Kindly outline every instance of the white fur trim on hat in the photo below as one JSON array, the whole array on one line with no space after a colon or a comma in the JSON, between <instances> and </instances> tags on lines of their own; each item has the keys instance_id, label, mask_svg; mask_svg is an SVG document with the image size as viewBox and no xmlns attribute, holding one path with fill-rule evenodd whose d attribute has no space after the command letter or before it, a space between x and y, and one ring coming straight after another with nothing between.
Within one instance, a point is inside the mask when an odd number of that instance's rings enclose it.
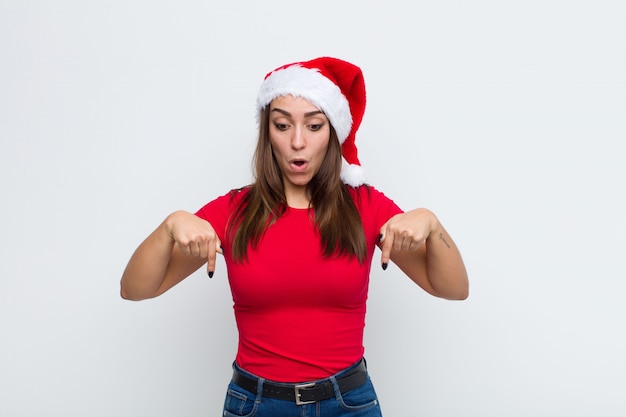
<instances>
[{"instance_id":1,"label":"white fur trim on hat","mask_svg":"<svg viewBox=\"0 0 626 417\"><path fill-rule=\"evenodd\" d=\"M352 125L352 118L348 101L336 84L324 76L316 69L308 69L296 64L288 67L274 71L263 81L257 101L257 115L274 99L282 96L289 95L296 97L301 97L309 101L326 115L337 134L340 143L343 143L350 133Z\"/></svg>"},{"instance_id":2,"label":"white fur trim on hat","mask_svg":"<svg viewBox=\"0 0 626 417\"><path fill-rule=\"evenodd\" d=\"M342 158L342 167L340 175L342 182L346 184L355 188L365 183L365 173L363 168L359 165L352 164L348 164L344 158Z\"/></svg>"}]
</instances>

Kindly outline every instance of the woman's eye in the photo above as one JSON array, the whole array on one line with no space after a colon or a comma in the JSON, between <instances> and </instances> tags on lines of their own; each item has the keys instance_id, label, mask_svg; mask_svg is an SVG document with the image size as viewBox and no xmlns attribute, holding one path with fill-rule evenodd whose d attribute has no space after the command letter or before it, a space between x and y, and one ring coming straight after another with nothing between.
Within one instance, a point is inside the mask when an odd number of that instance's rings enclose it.
<instances>
[{"instance_id":1,"label":"woman's eye","mask_svg":"<svg viewBox=\"0 0 626 417\"><path fill-rule=\"evenodd\" d=\"M288 126L287 124L279 123L274 123L275 128L280 131L284 131L287 130Z\"/></svg>"},{"instance_id":2,"label":"woman's eye","mask_svg":"<svg viewBox=\"0 0 626 417\"><path fill-rule=\"evenodd\" d=\"M317 131L321 129L323 125L321 124L311 124L313 125L309 125L309 129L313 131Z\"/></svg>"}]
</instances>

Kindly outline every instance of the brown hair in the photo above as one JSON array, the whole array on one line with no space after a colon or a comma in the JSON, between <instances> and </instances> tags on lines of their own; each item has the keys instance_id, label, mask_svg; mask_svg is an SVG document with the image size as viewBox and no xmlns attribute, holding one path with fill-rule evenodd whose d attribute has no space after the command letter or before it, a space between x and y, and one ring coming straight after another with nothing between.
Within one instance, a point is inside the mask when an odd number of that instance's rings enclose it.
<instances>
[{"instance_id":1,"label":"brown hair","mask_svg":"<svg viewBox=\"0 0 626 417\"><path fill-rule=\"evenodd\" d=\"M326 155L317 173L307 185L307 191L310 197L310 205L314 210L314 222L319 232L324 256L341 255L356 256L361 264L364 260L367 252L364 232L359 214L346 185L340 179L341 165L341 147L335 131L331 126L329 144ZM233 260L240 261L246 259L248 244L255 248L258 244L265 230L286 211L287 204L281 171L273 154L269 137L269 112L267 107L260 113L259 136L253 160L255 175L255 182L249 186L249 191L243 199L242 204L237 207L229 223L228 232L232 242Z\"/></svg>"}]
</instances>

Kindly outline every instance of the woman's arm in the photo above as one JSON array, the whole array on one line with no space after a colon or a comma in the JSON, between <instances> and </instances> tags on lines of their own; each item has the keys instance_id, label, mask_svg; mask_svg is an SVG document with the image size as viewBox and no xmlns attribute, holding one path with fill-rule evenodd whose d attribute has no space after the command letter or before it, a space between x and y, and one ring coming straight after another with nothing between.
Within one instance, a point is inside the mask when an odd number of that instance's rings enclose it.
<instances>
[{"instance_id":1,"label":"woman's arm","mask_svg":"<svg viewBox=\"0 0 626 417\"><path fill-rule=\"evenodd\" d=\"M392 217L381 229L381 240L379 244L382 251L381 263L385 270L390 259L410 278L426 291L435 296L447 299L462 300L468 298L469 284L466 270L460 253L454 242L437 218L432 212L426 209L417 209Z\"/></svg>"},{"instance_id":2,"label":"woman's arm","mask_svg":"<svg viewBox=\"0 0 626 417\"><path fill-rule=\"evenodd\" d=\"M178 211L171 214L141 243L132 256L123 274L121 281L121 297L125 299L138 300L156 297L174 286L195 271L206 262L210 277L215 269L216 253L220 252L220 240L210 223L190 213L182 211Z\"/></svg>"}]
</instances>

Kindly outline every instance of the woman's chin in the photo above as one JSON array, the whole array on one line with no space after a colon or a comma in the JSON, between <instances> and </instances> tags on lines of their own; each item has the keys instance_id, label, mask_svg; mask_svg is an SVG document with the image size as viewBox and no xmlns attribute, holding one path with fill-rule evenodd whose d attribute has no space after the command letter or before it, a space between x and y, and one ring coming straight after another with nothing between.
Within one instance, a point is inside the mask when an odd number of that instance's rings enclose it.
<instances>
[{"instance_id":1,"label":"woman's chin","mask_svg":"<svg viewBox=\"0 0 626 417\"><path fill-rule=\"evenodd\" d=\"M308 175L297 175L295 176L287 176L285 179L285 186L290 186L296 188L306 187L309 183L311 181L312 177Z\"/></svg>"}]
</instances>

